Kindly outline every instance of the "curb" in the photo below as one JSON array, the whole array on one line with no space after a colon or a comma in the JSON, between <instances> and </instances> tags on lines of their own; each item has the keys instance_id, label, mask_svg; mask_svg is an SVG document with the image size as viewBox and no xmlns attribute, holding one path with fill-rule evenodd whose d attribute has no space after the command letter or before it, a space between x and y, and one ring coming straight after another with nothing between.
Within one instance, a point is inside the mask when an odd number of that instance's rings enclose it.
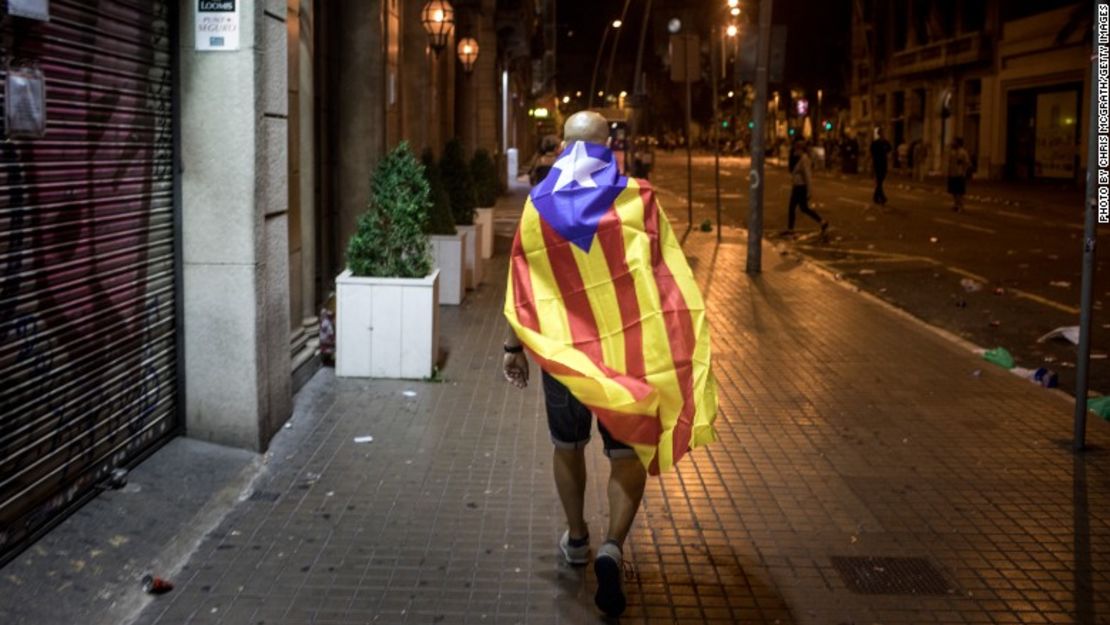
<instances>
[{"instance_id":1,"label":"curb","mask_svg":"<svg viewBox=\"0 0 1110 625\"><path fill-rule=\"evenodd\" d=\"M945 329L932 325L897 306L842 279L837 278L838 273L819 261L810 258L804 255L789 251L788 253L799 259L809 270L842 287L851 290L855 293L906 320L929 331L940 338L946 340L963 349L975 355L980 356L985 352L985 348ZM1059 398L1074 408L1076 398L1059 388L1041 388ZM765 239L763 242L781 255L781 250Z\"/></svg>"}]
</instances>

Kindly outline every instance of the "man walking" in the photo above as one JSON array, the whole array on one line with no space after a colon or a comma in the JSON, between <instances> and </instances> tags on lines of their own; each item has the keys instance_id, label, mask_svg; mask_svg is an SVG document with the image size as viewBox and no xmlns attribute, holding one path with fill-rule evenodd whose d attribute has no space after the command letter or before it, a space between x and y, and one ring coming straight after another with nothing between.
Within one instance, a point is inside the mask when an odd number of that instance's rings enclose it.
<instances>
[{"instance_id":1,"label":"man walking","mask_svg":"<svg viewBox=\"0 0 1110 625\"><path fill-rule=\"evenodd\" d=\"M888 169L888 158L892 148L890 142L885 139L881 128L876 130L876 135L870 146L870 151L873 170L876 182L876 186L873 196L873 202L880 205L885 205L888 200L883 189L883 182L886 177Z\"/></svg>"},{"instance_id":2,"label":"man walking","mask_svg":"<svg viewBox=\"0 0 1110 625\"><path fill-rule=\"evenodd\" d=\"M796 217L796 207L819 224L821 237L824 238L829 225L818 213L809 207L809 203L812 197L812 165L805 141L801 139L795 139L788 163L792 181L792 188L788 208L788 228L786 232L787 236L793 236Z\"/></svg>"},{"instance_id":3,"label":"man walking","mask_svg":"<svg viewBox=\"0 0 1110 625\"><path fill-rule=\"evenodd\" d=\"M956 212L962 212L964 204L963 198L966 193L966 187L967 179L971 172L971 159L960 136L953 139L948 157L947 170L947 190L953 197L953 205L952 210Z\"/></svg>"},{"instance_id":4,"label":"man walking","mask_svg":"<svg viewBox=\"0 0 1110 625\"><path fill-rule=\"evenodd\" d=\"M705 307L679 244L647 181L621 177L608 146L608 124L598 113L586 111L570 116L565 125L565 148L546 179L530 191L513 244L504 310L511 331L505 342L504 378L522 389L530 379L526 351L541 367L548 424L554 447L553 467L555 484L568 522L557 547L568 564L588 564L590 537L584 512L586 477L585 447L589 439L594 414L611 469L608 485L609 519L605 537L593 561L598 584L594 603L608 616L619 616L627 605L622 586L622 550L642 498L646 476L668 470L691 449L717 440L713 425L717 407L716 385L710 366L710 349Z\"/></svg>"}]
</instances>

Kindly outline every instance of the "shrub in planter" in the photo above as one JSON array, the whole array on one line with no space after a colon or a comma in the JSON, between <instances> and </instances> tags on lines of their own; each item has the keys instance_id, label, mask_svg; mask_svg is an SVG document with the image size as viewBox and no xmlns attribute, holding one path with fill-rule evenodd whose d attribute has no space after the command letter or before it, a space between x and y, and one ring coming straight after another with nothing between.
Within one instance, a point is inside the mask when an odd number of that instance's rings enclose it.
<instances>
[{"instance_id":1,"label":"shrub in planter","mask_svg":"<svg viewBox=\"0 0 1110 625\"><path fill-rule=\"evenodd\" d=\"M474 220L475 199L474 186L469 167L465 158L463 148L458 139L453 139L446 144L443 156L440 162L440 172L450 200L451 208L456 224L461 225L472 225Z\"/></svg>"},{"instance_id":2,"label":"shrub in planter","mask_svg":"<svg viewBox=\"0 0 1110 625\"><path fill-rule=\"evenodd\" d=\"M347 254L348 266L355 277L374 277L423 278L433 269L426 232L431 205L428 183L425 179L422 166L411 153L406 142L402 142L382 160L373 176L368 211L358 218L356 231L348 243Z\"/></svg>"},{"instance_id":3,"label":"shrub in planter","mask_svg":"<svg viewBox=\"0 0 1110 625\"><path fill-rule=\"evenodd\" d=\"M421 156L425 178L429 187L431 206L427 230L427 234L440 235L452 235L456 233L455 221L451 210L450 199L448 195L437 163L431 150L426 148Z\"/></svg>"},{"instance_id":4,"label":"shrub in planter","mask_svg":"<svg viewBox=\"0 0 1110 625\"><path fill-rule=\"evenodd\" d=\"M373 176L368 211L360 217L347 249L347 270L337 277L336 374L341 377L423 378L432 374L438 347L438 287L440 270L433 266L427 233L431 202L423 168L404 142L380 162Z\"/></svg>"},{"instance_id":5,"label":"shrub in planter","mask_svg":"<svg viewBox=\"0 0 1110 625\"><path fill-rule=\"evenodd\" d=\"M488 151L484 149L477 149L470 162L470 169L474 184L477 205L481 207L490 207L494 205L498 197L502 193L501 184L496 165Z\"/></svg>"}]
</instances>

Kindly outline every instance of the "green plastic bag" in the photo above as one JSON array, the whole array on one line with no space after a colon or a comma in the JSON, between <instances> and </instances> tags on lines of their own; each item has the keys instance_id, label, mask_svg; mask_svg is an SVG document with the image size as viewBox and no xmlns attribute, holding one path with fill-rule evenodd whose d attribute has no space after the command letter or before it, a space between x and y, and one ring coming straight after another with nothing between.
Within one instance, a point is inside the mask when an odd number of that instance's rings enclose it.
<instances>
[{"instance_id":1,"label":"green plastic bag","mask_svg":"<svg viewBox=\"0 0 1110 625\"><path fill-rule=\"evenodd\" d=\"M1098 397L1088 399L1087 405L1088 409L1105 420L1110 420L1110 396L1100 396Z\"/></svg>"},{"instance_id":2,"label":"green plastic bag","mask_svg":"<svg viewBox=\"0 0 1110 625\"><path fill-rule=\"evenodd\" d=\"M997 347L996 348L988 350L983 354L983 358L988 361L1005 369L1011 369L1016 365L1013 356L1005 348Z\"/></svg>"}]
</instances>

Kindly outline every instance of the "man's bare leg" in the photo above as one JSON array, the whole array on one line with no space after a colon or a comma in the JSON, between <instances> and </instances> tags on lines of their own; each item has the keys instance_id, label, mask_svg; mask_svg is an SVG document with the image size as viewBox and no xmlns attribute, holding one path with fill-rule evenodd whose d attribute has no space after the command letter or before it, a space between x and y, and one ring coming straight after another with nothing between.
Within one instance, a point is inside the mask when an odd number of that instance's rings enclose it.
<instances>
[{"instance_id":1,"label":"man's bare leg","mask_svg":"<svg viewBox=\"0 0 1110 625\"><path fill-rule=\"evenodd\" d=\"M584 449L567 449L555 448L553 458L553 471L557 490L567 518L569 537L573 540L586 538L588 531L584 518L584 492L586 485L586 470L584 454Z\"/></svg>"},{"instance_id":2,"label":"man's bare leg","mask_svg":"<svg viewBox=\"0 0 1110 625\"><path fill-rule=\"evenodd\" d=\"M607 616L614 617L621 615L626 607L626 598L623 591L621 579L623 546L641 502L646 480L646 472L639 459L635 456L627 458L610 458L611 471L608 486L608 495L610 510L609 526L606 541L599 547L593 568L598 581L595 603Z\"/></svg>"},{"instance_id":3,"label":"man's bare leg","mask_svg":"<svg viewBox=\"0 0 1110 625\"><path fill-rule=\"evenodd\" d=\"M611 471L608 486L608 495L610 512L607 540L614 542L622 548L640 505L645 487L646 473L643 465L636 456L625 458L610 459Z\"/></svg>"}]
</instances>

